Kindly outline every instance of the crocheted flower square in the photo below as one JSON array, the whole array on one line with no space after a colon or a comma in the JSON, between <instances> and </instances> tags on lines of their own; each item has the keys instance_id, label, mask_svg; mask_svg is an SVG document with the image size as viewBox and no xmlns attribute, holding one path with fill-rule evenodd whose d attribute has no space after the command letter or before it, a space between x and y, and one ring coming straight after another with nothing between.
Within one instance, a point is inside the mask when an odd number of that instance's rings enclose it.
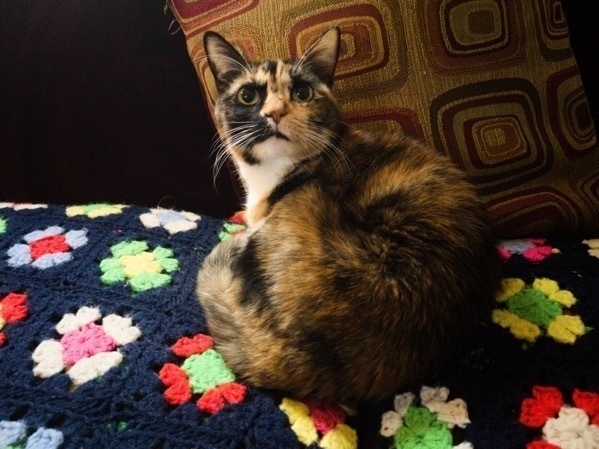
<instances>
[{"instance_id":1,"label":"crocheted flower square","mask_svg":"<svg viewBox=\"0 0 599 449\"><path fill-rule=\"evenodd\" d=\"M247 387L235 382L235 374L227 367L223 358L213 347L213 341L208 335L198 334L191 338L187 337L180 338L171 348L175 355L184 359L182 364L166 363L159 372L159 377L166 389L164 393L165 401L172 405L180 405L191 400L194 395L199 395L196 404L201 411L211 415L220 411L226 406L243 402L247 393Z\"/></svg>"},{"instance_id":2,"label":"crocheted flower square","mask_svg":"<svg viewBox=\"0 0 599 449\"><path fill-rule=\"evenodd\" d=\"M82 307L74 314L65 314L56 327L56 332L62 336L59 340L50 339L42 341L33 352L32 358L35 364L33 374L44 379L65 370L76 387L107 372L110 368L118 366L122 361L123 357L118 349L126 344L134 342L141 336L141 332L137 327L132 325L132 319L113 314L103 317L99 309L90 307ZM96 323L101 320L101 324Z\"/></svg>"},{"instance_id":3,"label":"crocheted flower square","mask_svg":"<svg viewBox=\"0 0 599 449\"><path fill-rule=\"evenodd\" d=\"M171 234L197 229L197 222L202 219L200 216L189 212L168 210L169 209L152 208L149 213L141 214L139 218L145 227L148 228L162 227Z\"/></svg>"},{"instance_id":4,"label":"crocheted flower square","mask_svg":"<svg viewBox=\"0 0 599 449\"><path fill-rule=\"evenodd\" d=\"M576 299L570 291L560 289L556 281L545 278L535 279L532 285L527 286L523 280L516 278L507 278L502 281L502 289L496 297L496 301L503 307L495 309L492 314L492 320L501 327L509 329L513 336L533 343L543 332L557 342L573 344L587 330L580 316L564 313L576 303Z\"/></svg>"},{"instance_id":5,"label":"crocheted flower square","mask_svg":"<svg viewBox=\"0 0 599 449\"><path fill-rule=\"evenodd\" d=\"M65 209L65 212L68 217L72 217L80 215L84 215L90 218L94 218L103 217L115 214L122 214L122 210L128 206L119 204L95 203L94 204L70 206Z\"/></svg>"},{"instance_id":6,"label":"crocheted flower square","mask_svg":"<svg viewBox=\"0 0 599 449\"><path fill-rule=\"evenodd\" d=\"M27 295L21 294L11 293L0 300L0 346L4 345L6 341L6 336L2 331L7 324L23 320L27 316L28 310L26 304Z\"/></svg>"},{"instance_id":7,"label":"crocheted flower square","mask_svg":"<svg viewBox=\"0 0 599 449\"><path fill-rule=\"evenodd\" d=\"M7 262L11 267L18 267L26 265L30 265L39 269L46 269L63 263L73 259L72 251L83 246L88 242L86 229L78 230L72 230L67 232L61 227L55 225L44 230L35 231L27 234L23 237L24 243L20 243L13 246L7 252L9 258Z\"/></svg>"},{"instance_id":8,"label":"crocheted flower square","mask_svg":"<svg viewBox=\"0 0 599 449\"><path fill-rule=\"evenodd\" d=\"M354 429L346 424L347 413L340 406L321 403L310 399L299 400L284 398L279 407L287 416L292 429L296 435L299 442L306 446L316 445L323 449L357 449L357 435Z\"/></svg>"},{"instance_id":9,"label":"crocheted flower square","mask_svg":"<svg viewBox=\"0 0 599 449\"><path fill-rule=\"evenodd\" d=\"M230 218L228 222L224 223L222 231L219 234L219 238L221 241L225 241L231 237L244 232L247 227L245 223L245 216L244 212L238 212Z\"/></svg>"},{"instance_id":10,"label":"crocheted flower square","mask_svg":"<svg viewBox=\"0 0 599 449\"><path fill-rule=\"evenodd\" d=\"M599 239L590 239L588 240L584 240L583 242L589 249L587 250L588 254L594 257L599 258Z\"/></svg>"},{"instance_id":11,"label":"crocheted flower square","mask_svg":"<svg viewBox=\"0 0 599 449\"><path fill-rule=\"evenodd\" d=\"M559 253L559 250L547 245L547 241L544 239L514 239L512 240L503 240L498 243L499 254L506 260L516 254L520 255L530 262L540 262L553 254Z\"/></svg>"},{"instance_id":12,"label":"crocheted flower square","mask_svg":"<svg viewBox=\"0 0 599 449\"><path fill-rule=\"evenodd\" d=\"M394 400L394 410L383 413L380 434L386 437L394 437L394 448L401 449L450 449L454 447L465 448L471 447L470 443L464 441L458 446L453 445L454 436L451 431L455 426L465 428L470 422L465 401L459 398L449 400L449 390L444 387L435 388L422 386L419 399L420 405L416 405L416 396L410 392L397 395Z\"/></svg>"},{"instance_id":13,"label":"crocheted flower square","mask_svg":"<svg viewBox=\"0 0 599 449\"><path fill-rule=\"evenodd\" d=\"M519 422L530 428L541 430L540 438L527 444L527 449L553 448L562 449L578 448L591 449L599 449L599 393L575 389L572 394L572 404L567 404L564 400L562 394L557 388L550 386L533 386L532 397L524 399L521 406Z\"/></svg>"},{"instance_id":14,"label":"crocheted flower square","mask_svg":"<svg viewBox=\"0 0 599 449\"><path fill-rule=\"evenodd\" d=\"M100 266L102 273L101 279L104 284L110 285L120 282L126 282L135 293L162 286L167 285L171 282L171 273L179 268L178 262L173 256L173 252L169 249L159 246L151 251L149 245L144 241L125 241L110 247L112 256L101 261Z\"/></svg>"},{"instance_id":15,"label":"crocheted flower square","mask_svg":"<svg viewBox=\"0 0 599 449\"><path fill-rule=\"evenodd\" d=\"M56 449L64 442L63 433L57 430L41 427L31 434L29 436L27 426L23 421L0 421L0 448L13 449Z\"/></svg>"},{"instance_id":16,"label":"crocheted flower square","mask_svg":"<svg viewBox=\"0 0 599 449\"><path fill-rule=\"evenodd\" d=\"M18 203L0 202L0 209L6 208L10 208L16 211L27 210L42 209L40 208L46 209L48 206L45 204L20 203Z\"/></svg>"}]
</instances>

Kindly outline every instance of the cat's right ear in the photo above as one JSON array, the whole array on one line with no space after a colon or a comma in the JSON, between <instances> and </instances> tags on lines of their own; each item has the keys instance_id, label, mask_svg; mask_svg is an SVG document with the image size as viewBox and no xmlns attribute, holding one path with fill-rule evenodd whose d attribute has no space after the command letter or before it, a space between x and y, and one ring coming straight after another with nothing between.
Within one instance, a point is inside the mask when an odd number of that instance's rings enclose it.
<instances>
[{"instance_id":1,"label":"cat's right ear","mask_svg":"<svg viewBox=\"0 0 599 449\"><path fill-rule=\"evenodd\" d=\"M204 35L204 46L210 68L215 80L218 91L222 93L234 79L242 73L248 68L248 64L244 57L227 41L223 37L217 33L212 31L207 31Z\"/></svg>"}]
</instances>

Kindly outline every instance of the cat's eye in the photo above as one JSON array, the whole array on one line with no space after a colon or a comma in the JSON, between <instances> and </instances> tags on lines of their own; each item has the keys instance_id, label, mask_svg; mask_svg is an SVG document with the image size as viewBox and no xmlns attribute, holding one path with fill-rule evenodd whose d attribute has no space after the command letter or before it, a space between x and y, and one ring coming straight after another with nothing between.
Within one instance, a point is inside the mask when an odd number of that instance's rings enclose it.
<instances>
[{"instance_id":1,"label":"cat's eye","mask_svg":"<svg viewBox=\"0 0 599 449\"><path fill-rule=\"evenodd\" d=\"M292 88L291 94L293 100L301 102L306 102L312 100L313 96L314 96L314 92L311 86L307 84L298 84Z\"/></svg>"},{"instance_id":2,"label":"cat's eye","mask_svg":"<svg viewBox=\"0 0 599 449\"><path fill-rule=\"evenodd\" d=\"M260 99L259 94L255 88L250 86L245 86L240 89L237 94L237 99L240 103L244 105L249 106L256 104Z\"/></svg>"}]
</instances>

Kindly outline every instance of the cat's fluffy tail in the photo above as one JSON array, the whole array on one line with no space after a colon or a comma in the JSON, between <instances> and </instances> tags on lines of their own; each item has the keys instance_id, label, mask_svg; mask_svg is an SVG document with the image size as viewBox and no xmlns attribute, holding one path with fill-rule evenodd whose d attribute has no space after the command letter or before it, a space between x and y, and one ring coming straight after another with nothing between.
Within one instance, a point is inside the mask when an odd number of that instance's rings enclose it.
<instances>
[{"instance_id":1,"label":"cat's fluffy tail","mask_svg":"<svg viewBox=\"0 0 599 449\"><path fill-rule=\"evenodd\" d=\"M210 332L218 341L225 342L237 341L239 335L235 316L239 310L236 300L238 293L239 284L235 279L231 268L234 260L247 244L247 235L238 235L218 244L206 258L198 275L196 293L206 315L206 319L210 324Z\"/></svg>"}]
</instances>

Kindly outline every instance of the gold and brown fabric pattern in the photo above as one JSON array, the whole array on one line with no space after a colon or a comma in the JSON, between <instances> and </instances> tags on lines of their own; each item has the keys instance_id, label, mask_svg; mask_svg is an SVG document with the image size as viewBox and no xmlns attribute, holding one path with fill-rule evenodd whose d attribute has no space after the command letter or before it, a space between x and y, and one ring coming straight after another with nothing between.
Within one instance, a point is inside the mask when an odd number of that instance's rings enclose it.
<instances>
[{"instance_id":1,"label":"gold and brown fabric pattern","mask_svg":"<svg viewBox=\"0 0 599 449\"><path fill-rule=\"evenodd\" d=\"M202 40L205 30L217 31L240 47L250 58L298 56L329 26L338 25L342 31L342 50L336 74L336 92L347 121L371 129L388 129L422 138L444 153L465 170L488 202L491 215L500 237L599 232L599 145L575 59L570 47L568 26L559 0L446 0L364 1L290 0L283 2L268 0L170 0L170 5L187 37L188 49L206 94L209 108L214 97L214 87L205 57Z\"/></svg>"}]
</instances>

